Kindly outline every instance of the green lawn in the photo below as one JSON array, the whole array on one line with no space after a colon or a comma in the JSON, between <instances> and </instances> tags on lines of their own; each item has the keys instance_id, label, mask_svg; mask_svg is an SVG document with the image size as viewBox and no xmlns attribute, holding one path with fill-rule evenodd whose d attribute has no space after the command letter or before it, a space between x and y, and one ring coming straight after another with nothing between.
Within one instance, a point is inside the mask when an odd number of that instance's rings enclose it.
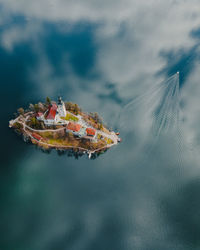
<instances>
[{"instance_id":1,"label":"green lawn","mask_svg":"<svg viewBox=\"0 0 200 250\"><path fill-rule=\"evenodd\" d=\"M67 113L68 114L64 117L62 117L60 118L68 121L71 120L75 122L78 122L79 119L71 114Z\"/></svg>"}]
</instances>

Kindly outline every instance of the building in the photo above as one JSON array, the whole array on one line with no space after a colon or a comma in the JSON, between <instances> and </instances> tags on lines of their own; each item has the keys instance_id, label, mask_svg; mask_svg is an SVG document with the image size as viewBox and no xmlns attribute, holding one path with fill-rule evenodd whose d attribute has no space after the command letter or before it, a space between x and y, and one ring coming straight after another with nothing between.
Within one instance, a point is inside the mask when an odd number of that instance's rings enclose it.
<instances>
[{"instance_id":1,"label":"building","mask_svg":"<svg viewBox=\"0 0 200 250\"><path fill-rule=\"evenodd\" d=\"M39 141L43 138L41 136L35 133L32 133L32 137L37 140Z\"/></svg>"},{"instance_id":2,"label":"building","mask_svg":"<svg viewBox=\"0 0 200 250\"><path fill-rule=\"evenodd\" d=\"M36 115L37 120L43 121L44 119L44 114L42 112L38 112Z\"/></svg>"},{"instance_id":3,"label":"building","mask_svg":"<svg viewBox=\"0 0 200 250\"><path fill-rule=\"evenodd\" d=\"M71 132L75 135L80 136L80 132L82 127L81 125L77 123L69 122L66 128L66 132Z\"/></svg>"},{"instance_id":4,"label":"building","mask_svg":"<svg viewBox=\"0 0 200 250\"><path fill-rule=\"evenodd\" d=\"M36 118L41 121L44 121L45 125L51 125L62 124L66 124L66 120L65 122L62 118L65 118L67 113L66 110L65 105L60 96L58 99L58 104L54 103L50 104L48 109L44 114L40 112L37 113Z\"/></svg>"},{"instance_id":5,"label":"building","mask_svg":"<svg viewBox=\"0 0 200 250\"><path fill-rule=\"evenodd\" d=\"M67 112L66 111L65 105L61 98L61 97L58 98L58 102L57 111L59 116L62 117L66 117Z\"/></svg>"},{"instance_id":6,"label":"building","mask_svg":"<svg viewBox=\"0 0 200 250\"><path fill-rule=\"evenodd\" d=\"M86 135L88 136L95 137L96 133L96 130L92 128L86 128Z\"/></svg>"},{"instance_id":7,"label":"building","mask_svg":"<svg viewBox=\"0 0 200 250\"><path fill-rule=\"evenodd\" d=\"M54 125L56 121L57 110L57 106L54 102L53 104L49 105L48 112L46 118L45 120L44 118L44 123L47 125Z\"/></svg>"}]
</instances>

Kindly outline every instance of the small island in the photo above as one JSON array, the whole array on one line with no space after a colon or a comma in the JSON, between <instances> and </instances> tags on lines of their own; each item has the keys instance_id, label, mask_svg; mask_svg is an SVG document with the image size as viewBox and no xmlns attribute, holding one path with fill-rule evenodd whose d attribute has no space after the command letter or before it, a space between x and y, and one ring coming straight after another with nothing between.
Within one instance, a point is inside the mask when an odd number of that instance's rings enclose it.
<instances>
[{"instance_id":1,"label":"small island","mask_svg":"<svg viewBox=\"0 0 200 250\"><path fill-rule=\"evenodd\" d=\"M45 103L40 102L37 104L30 104L28 109L19 108L15 119L9 121L9 127L14 128L16 132L22 134L25 141L28 141L47 151L53 148L61 152L67 150L69 150L82 155L87 153L90 159L94 154L98 155L104 152L111 147L118 144L121 140L119 137L119 133L112 131L105 126L97 113L85 113L77 104L70 102L64 102L60 96L57 102L51 101L48 96Z\"/></svg>"}]
</instances>

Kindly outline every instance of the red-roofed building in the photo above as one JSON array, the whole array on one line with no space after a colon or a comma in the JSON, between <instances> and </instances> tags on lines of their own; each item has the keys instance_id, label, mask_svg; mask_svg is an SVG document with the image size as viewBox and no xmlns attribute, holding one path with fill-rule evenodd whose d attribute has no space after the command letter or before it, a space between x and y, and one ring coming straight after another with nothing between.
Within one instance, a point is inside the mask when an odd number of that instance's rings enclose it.
<instances>
[{"instance_id":1,"label":"red-roofed building","mask_svg":"<svg viewBox=\"0 0 200 250\"><path fill-rule=\"evenodd\" d=\"M38 112L36 115L36 118L39 120L43 120L44 118L44 114L42 112Z\"/></svg>"},{"instance_id":2,"label":"red-roofed building","mask_svg":"<svg viewBox=\"0 0 200 250\"><path fill-rule=\"evenodd\" d=\"M82 127L81 125L77 123L69 122L67 126L67 130L74 132L79 132Z\"/></svg>"},{"instance_id":3,"label":"red-roofed building","mask_svg":"<svg viewBox=\"0 0 200 250\"><path fill-rule=\"evenodd\" d=\"M93 136L91 137L95 136L96 132L96 130L92 128L86 128L86 132L88 136Z\"/></svg>"},{"instance_id":4,"label":"red-roofed building","mask_svg":"<svg viewBox=\"0 0 200 250\"><path fill-rule=\"evenodd\" d=\"M53 104L49 106L48 114L47 115L46 120L55 120L55 118L57 111L57 106L54 102Z\"/></svg>"},{"instance_id":5,"label":"red-roofed building","mask_svg":"<svg viewBox=\"0 0 200 250\"><path fill-rule=\"evenodd\" d=\"M34 138L35 139L39 141L43 138L39 135L35 133L32 133L32 135Z\"/></svg>"}]
</instances>

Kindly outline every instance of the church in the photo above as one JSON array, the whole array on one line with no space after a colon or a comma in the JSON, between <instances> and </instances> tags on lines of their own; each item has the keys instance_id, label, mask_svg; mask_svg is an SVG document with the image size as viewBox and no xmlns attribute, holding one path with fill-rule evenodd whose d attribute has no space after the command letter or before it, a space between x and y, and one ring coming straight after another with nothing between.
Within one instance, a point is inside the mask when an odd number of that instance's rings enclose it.
<instances>
[{"instance_id":1,"label":"church","mask_svg":"<svg viewBox=\"0 0 200 250\"><path fill-rule=\"evenodd\" d=\"M61 97L58 98L58 102L57 104L55 103L50 104L48 110L42 115L39 111L36 117L39 120L43 120L46 126L47 125L54 125L58 124L61 120L61 117L66 117L67 112L66 111L65 105L61 98Z\"/></svg>"}]
</instances>

